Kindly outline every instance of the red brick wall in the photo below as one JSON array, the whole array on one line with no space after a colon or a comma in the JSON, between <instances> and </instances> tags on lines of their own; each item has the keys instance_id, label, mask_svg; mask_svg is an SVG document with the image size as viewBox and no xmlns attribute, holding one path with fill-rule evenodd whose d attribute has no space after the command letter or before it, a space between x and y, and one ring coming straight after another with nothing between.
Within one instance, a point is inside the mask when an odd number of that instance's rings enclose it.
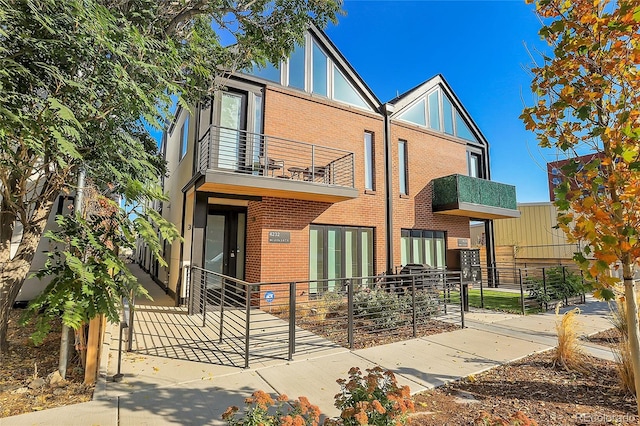
<instances>
[{"instance_id":1,"label":"red brick wall","mask_svg":"<svg viewBox=\"0 0 640 426\"><path fill-rule=\"evenodd\" d=\"M308 255L309 223L350 226L373 227L376 241L375 252L376 274L386 270L385 251L386 240L385 221L384 161L384 121L381 115L373 112L368 113L357 108L334 103L320 97L282 88L267 88L265 96L264 134L355 152L355 186L359 191L359 198L332 204L296 202L295 209L289 210L289 205L283 200L276 204L273 200L269 200L269 210L274 209L271 222L265 224L265 230L286 229L277 227L287 225L278 222L276 218L296 215L303 219L295 219L296 227L309 220L294 244L294 234L291 235L293 247L299 243L305 253L296 252L298 257L305 260L295 261L295 266L288 267L298 276L308 277ZM375 192L364 192L364 135L365 131L374 133L374 170ZM263 247L263 276L274 276L275 272L269 270L268 264L269 260ZM269 251L275 248L273 244L269 244ZM279 253L282 249L275 249ZM277 256L276 260L283 260Z\"/></svg>"},{"instance_id":2,"label":"red brick wall","mask_svg":"<svg viewBox=\"0 0 640 426\"><path fill-rule=\"evenodd\" d=\"M394 265L400 265L400 229L406 228L447 231L447 248L456 248L458 238L470 238L469 218L432 213L432 179L453 174L467 174L466 143L408 124L392 120L391 136L393 164L393 202ZM407 140L408 180L408 198L399 194L398 140Z\"/></svg>"},{"instance_id":3,"label":"red brick wall","mask_svg":"<svg viewBox=\"0 0 640 426\"><path fill-rule=\"evenodd\" d=\"M384 148L384 124L382 116L346 106L340 106L320 97L278 87L266 89L265 101L264 134L351 151L355 153L355 184L359 192L358 198L336 204L266 197L260 202L250 202L248 212L246 278L250 282L308 280L309 260L309 224L373 227L375 234L375 260L376 274L386 270L386 258ZM469 238L469 222L467 218L431 213L432 179L456 173L467 174L466 148L465 143L410 125L393 121L391 133L393 177L394 265L400 265L400 228L439 230L447 231L449 248L457 247L457 238ZM374 137L375 191L364 191L364 131L372 132ZM409 180L409 196L400 198L398 178L398 150L397 143L400 138L408 142ZM290 232L291 243L287 244L268 243L268 232L274 230ZM288 290L283 287L275 289L283 296Z\"/></svg>"}]
</instances>

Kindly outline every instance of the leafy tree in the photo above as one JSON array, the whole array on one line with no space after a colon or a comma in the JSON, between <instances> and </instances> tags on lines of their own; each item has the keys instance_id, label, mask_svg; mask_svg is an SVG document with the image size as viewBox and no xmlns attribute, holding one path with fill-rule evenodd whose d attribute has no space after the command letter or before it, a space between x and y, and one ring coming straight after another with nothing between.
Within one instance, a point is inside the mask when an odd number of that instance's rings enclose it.
<instances>
[{"instance_id":1,"label":"leafy tree","mask_svg":"<svg viewBox=\"0 0 640 426\"><path fill-rule=\"evenodd\" d=\"M625 300L635 376L636 395L640 395L640 350L636 288L633 279L640 255L640 191L640 74L640 5L637 0L577 0L569 2L562 0L536 0L536 9L544 25L538 34L553 47L553 56L543 56L544 63L533 67L532 91L539 97L535 105L524 110L522 116L527 128L535 132L541 147L557 147L571 158L586 150L595 154L586 162L571 161L562 169L566 178L556 191L556 205L560 211L558 218L559 225L572 240L581 240L588 243L583 252L574 256L584 270L599 278L595 295L607 299L615 297L613 286L618 280L607 275L610 265L618 261L622 266ZM594 255L595 262L588 262L585 255Z\"/></svg>"},{"instance_id":2,"label":"leafy tree","mask_svg":"<svg viewBox=\"0 0 640 426\"><path fill-rule=\"evenodd\" d=\"M184 107L211 92L219 76L253 63L275 62L289 52L311 22L322 28L340 12L341 0L39 0L0 0L0 354L6 351L6 334L9 311L26 276L55 199L62 193L71 193L80 165L100 190L125 195L127 200L144 204L158 196L158 190L148 190L165 172L164 164L146 126L161 128L167 120L174 95ZM114 282L107 279L103 270L81 271L77 255L69 251L57 261L66 263L65 270L49 269L62 274L80 286L79 299L66 295L67 288L56 296L69 301L59 305L65 322L72 326L77 325L77 303L89 316L99 312L113 313L111 308L94 300L86 306L84 297L96 286L113 289ZM110 250L120 241L113 232L109 245L97 234L91 219L75 216L60 222L62 231L78 232L82 240L58 238L77 251L89 244L96 253L101 243ZM129 224L127 215L119 210L112 226L132 232L145 231L144 236L154 240L153 224L164 227L159 216L147 210L135 225ZM10 255L11 240L16 230L16 224L22 224L22 234L15 257ZM221 37L225 34L236 43L230 47L222 45ZM128 278L114 283L117 288L132 284ZM96 269L101 262L111 262L107 257L96 257ZM152 244L157 255L161 244Z\"/></svg>"}]
</instances>

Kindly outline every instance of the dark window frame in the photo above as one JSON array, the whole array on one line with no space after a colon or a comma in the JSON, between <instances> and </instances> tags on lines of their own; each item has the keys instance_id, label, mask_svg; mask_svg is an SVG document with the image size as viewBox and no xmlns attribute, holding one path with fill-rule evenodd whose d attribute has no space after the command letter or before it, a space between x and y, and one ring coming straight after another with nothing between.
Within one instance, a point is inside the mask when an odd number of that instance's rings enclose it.
<instances>
[{"instance_id":1,"label":"dark window frame","mask_svg":"<svg viewBox=\"0 0 640 426\"><path fill-rule=\"evenodd\" d=\"M333 225L315 224L311 224L309 233L313 230L317 230L321 232L323 244L322 278L317 278L318 281L323 281L318 283L318 295L327 291L329 278L328 278L328 263L329 265L328 252L329 252L327 243L329 230L334 230L339 229L341 237L340 245L341 257L340 261L341 267L341 271L339 275L336 279L341 279L345 278L346 256L346 231L356 231L357 240L356 253L351 254L357 259L359 273L352 278L358 278L362 269L361 258L362 260L362 251L361 236L363 232L371 231L371 239L372 255L370 261L371 276L375 275L376 267L376 228L374 227ZM310 275L311 263L311 255L309 258L309 278L311 279ZM311 253L312 247L309 243L309 253Z\"/></svg>"},{"instance_id":2,"label":"dark window frame","mask_svg":"<svg viewBox=\"0 0 640 426\"><path fill-rule=\"evenodd\" d=\"M370 191L375 191L376 187L375 170L376 172L375 163L375 133L371 131L364 131L364 159L365 185L365 190ZM371 182L370 187L366 185L369 178ZM368 162L369 156L369 148L370 150L370 163ZM367 134L370 137L367 140Z\"/></svg>"}]
</instances>

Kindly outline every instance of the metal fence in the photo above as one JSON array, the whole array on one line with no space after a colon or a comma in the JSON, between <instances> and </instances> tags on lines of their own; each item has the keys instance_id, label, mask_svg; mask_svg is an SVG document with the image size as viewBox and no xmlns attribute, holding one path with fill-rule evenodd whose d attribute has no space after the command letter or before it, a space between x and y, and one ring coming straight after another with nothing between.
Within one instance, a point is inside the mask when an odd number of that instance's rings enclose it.
<instances>
[{"instance_id":1,"label":"metal fence","mask_svg":"<svg viewBox=\"0 0 640 426\"><path fill-rule=\"evenodd\" d=\"M585 303L586 293L592 284L584 278L582 272L575 267L565 266L550 266L548 267L539 267L517 268L510 267L482 268L482 278L479 284L479 308L495 308L496 304L490 303L487 297L497 297L498 292L502 292L502 299L507 300L510 294L515 303L510 305L506 302L497 309L516 310L524 314L528 312L553 309L558 303L567 304L571 302Z\"/></svg>"},{"instance_id":2,"label":"metal fence","mask_svg":"<svg viewBox=\"0 0 640 426\"><path fill-rule=\"evenodd\" d=\"M199 154L197 162L200 172L208 169L225 170L273 178L281 178L354 188L354 154L349 151L270 136L217 126L210 126L199 142Z\"/></svg>"},{"instance_id":3,"label":"metal fence","mask_svg":"<svg viewBox=\"0 0 640 426\"><path fill-rule=\"evenodd\" d=\"M435 270L414 274L287 282L248 283L193 266L190 271L191 287L189 305L189 313L202 315L202 324L215 328L219 341L243 356L245 368L249 366L250 360L260 357L293 359L295 353L313 351L327 342L352 349L399 340L412 338L464 327L464 315L460 272Z\"/></svg>"}]
</instances>

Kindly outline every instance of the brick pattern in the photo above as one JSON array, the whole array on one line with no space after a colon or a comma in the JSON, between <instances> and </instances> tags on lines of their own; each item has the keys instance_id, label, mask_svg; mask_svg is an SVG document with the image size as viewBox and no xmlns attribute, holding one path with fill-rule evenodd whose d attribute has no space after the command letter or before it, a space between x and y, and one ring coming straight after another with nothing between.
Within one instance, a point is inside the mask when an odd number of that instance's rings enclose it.
<instances>
[{"instance_id":1,"label":"brick pattern","mask_svg":"<svg viewBox=\"0 0 640 426\"><path fill-rule=\"evenodd\" d=\"M432 179L457 173L467 174L466 145L454 139L408 124L392 121L391 136L393 163L393 183L392 192L393 196L394 248L394 265L400 265L400 229L405 228L447 231L447 248L457 248L459 238L470 238L469 218L432 213ZM398 140L405 140L407 144L408 184L408 197L401 196L399 190Z\"/></svg>"}]
</instances>

